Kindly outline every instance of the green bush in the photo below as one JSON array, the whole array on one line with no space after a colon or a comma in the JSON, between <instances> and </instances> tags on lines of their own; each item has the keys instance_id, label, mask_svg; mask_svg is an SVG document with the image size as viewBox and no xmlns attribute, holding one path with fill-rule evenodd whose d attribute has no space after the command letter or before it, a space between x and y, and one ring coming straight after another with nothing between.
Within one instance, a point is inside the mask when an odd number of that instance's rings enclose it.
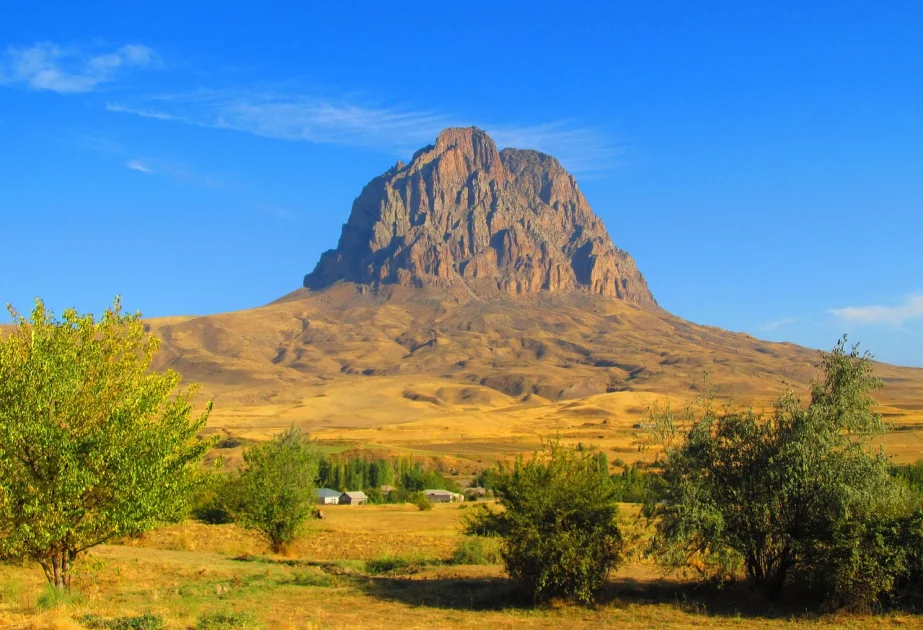
<instances>
[{"instance_id":1,"label":"green bush","mask_svg":"<svg viewBox=\"0 0 923 630\"><path fill-rule=\"evenodd\" d=\"M701 401L698 409L690 408L681 424L688 428L682 436L670 408L656 409L652 418L665 450L665 500L645 507L655 520L657 529L652 548L656 558L668 568L696 567L711 579L733 577L735 565L742 565L751 584L773 599L791 582L805 585L798 590L832 607L870 608L893 598L899 585L916 580L921 533L905 488L891 476L891 465L876 445L885 428L871 394L882 385L873 375L870 356L845 348L845 338L823 358L824 379L814 384L809 405L805 406L792 394L783 395L768 418L751 411L741 413L714 409L710 398Z\"/></svg>"},{"instance_id":2,"label":"green bush","mask_svg":"<svg viewBox=\"0 0 923 630\"><path fill-rule=\"evenodd\" d=\"M379 488L371 487L373 488L366 488L364 491L368 498L369 504L382 504L386 502L384 496Z\"/></svg>"},{"instance_id":3,"label":"green bush","mask_svg":"<svg viewBox=\"0 0 923 630\"><path fill-rule=\"evenodd\" d=\"M131 616L112 618L104 618L97 615L84 615L79 618L80 623L88 628L95 630L162 630L167 627L164 618L149 612L139 616Z\"/></svg>"},{"instance_id":4,"label":"green bush","mask_svg":"<svg viewBox=\"0 0 923 630\"><path fill-rule=\"evenodd\" d=\"M317 511L314 482L318 468L318 454L314 445L297 428L293 427L275 436L271 442L257 444L244 451L244 465L238 478L227 487L226 508L242 527L256 531L267 541L274 553L284 553L286 549L302 532Z\"/></svg>"},{"instance_id":5,"label":"green bush","mask_svg":"<svg viewBox=\"0 0 923 630\"><path fill-rule=\"evenodd\" d=\"M502 564L503 560L500 547L500 539L495 537L469 536L461 540L456 547L451 560L452 564L461 565L493 565Z\"/></svg>"},{"instance_id":6,"label":"green bush","mask_svg":"<svg viewBox=\"0 0 923 630\"><path fill-rule=\"evenodd\" d=\"M566 449L555 440L528 462L520 457L511 470L501 469L495 473L494 482L502 511L494 511L482 505L466 512L466 533L476 535L495 533L502 538L501 554L508 573L535 602L562 599L591 604L611 571L620 560L623 544L617 521L618 504L613 485L605 482L595 454Z\"/></svg>"},{"instance_id":7,"label":"green bush","mask_svg":"<svg viewBox=\"0 0 923 630\"><path fill-rule=\"evenodd\" d=\"M429 500L422 491L412 492L408 497L408 502L416 506L421 511L433 510L433 502Z\"/></svg>"},{"instance_id":8,"label":"green bush","mask_svg":"<svg viewBox=\"0 0 923 630\"><path fill-rule=\"evenodd\" d=\"M203 488L195 497L190 513L191 517L203 523L216 525L232 523L234 519L227 507L227 497L231 487L231 481L222 475L213 475L209 480L207 487Z\"/></svg>"},{"instance_id":9,"label":"green bush","mask_svg":"<svg viewBox=\"0 0 923 630\"><path fill-rule=\"evenodd\" d=\"M200 615L197 620L195 627L196 630L214 630L251 629L259 627L253 615L248 612L220 611L212 611Z\"/></svg>"}]
</instances>

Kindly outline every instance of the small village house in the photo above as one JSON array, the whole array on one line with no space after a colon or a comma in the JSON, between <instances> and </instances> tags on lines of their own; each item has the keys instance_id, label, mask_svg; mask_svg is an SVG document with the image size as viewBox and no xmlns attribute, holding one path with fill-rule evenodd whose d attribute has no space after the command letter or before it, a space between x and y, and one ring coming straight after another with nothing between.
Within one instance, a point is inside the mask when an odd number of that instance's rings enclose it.
<instances>
[{"instance_id":1,"label":"small village house","mask_svg":"<svg viewBox=\"0 0 923 630\"><path fill-rule=\"evenodd\" d=\"M367 495L361 491L349 491L342 493L339 497L339 504L344 505L363 505L369 502Z\"/></svg>"},{"instance_id":2,"label":"small village house","mask_svg":"<svg viewBox=\"0 0 923 630\"><path fill-rule=\"evenodd\" d=\"M465 498L463 495L445 490L439 489L428 489L423 491L428 500L434 503L464 502Z\"/></svg>"},{"instance_id":3,"label":"small village house","mask_svg":"<svg viewBox=\"0 0 923 630\"><path fill-rule=\"evenodd\" d=\"M327 505L335 505L339 503L339 500L342 493L338 491L327 488L318 488L316 491L318 504Z\"/></svg>"}]
</instances>

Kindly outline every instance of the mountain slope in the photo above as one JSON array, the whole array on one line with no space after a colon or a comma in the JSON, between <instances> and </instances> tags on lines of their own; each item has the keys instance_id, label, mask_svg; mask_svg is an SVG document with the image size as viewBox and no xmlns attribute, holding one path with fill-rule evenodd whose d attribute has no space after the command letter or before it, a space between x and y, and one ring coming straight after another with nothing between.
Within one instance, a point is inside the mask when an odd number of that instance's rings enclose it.
<instances>
[{"instance_id":1,"label":"mountain slope","mask_svg":"<svg viewBox=\"0 0 923 630\"><path fill-rule=\"evenodd\" d=\"M739 404L766 405L786 388L805 395L817 371L818 353L792 344L767 343L749 336L687 322L660 309L631 257L617 248L568 173L551 157L530 151L497 148L482 130L448 129L430 146L371 181L356 200L336 250L325 252L302 288L270 305L245 311L203 317L150 320L151 329L165 340L158 366L175 368L216 400L212 425L239 436L264 437L294 422L321 438L449 452L479 454L518 449L549 433L602 445L628 460L642 456L643 432L638 430L651 403L666 396L681 405L704 391L706 374L723 399ZM880 399L888 419L911 430L923 421L923 370L882 365L876 367L888 386ZM907 458L923 454L923 439L910 430L896 433L894 447Z\"/></svg>"}]
</instances>

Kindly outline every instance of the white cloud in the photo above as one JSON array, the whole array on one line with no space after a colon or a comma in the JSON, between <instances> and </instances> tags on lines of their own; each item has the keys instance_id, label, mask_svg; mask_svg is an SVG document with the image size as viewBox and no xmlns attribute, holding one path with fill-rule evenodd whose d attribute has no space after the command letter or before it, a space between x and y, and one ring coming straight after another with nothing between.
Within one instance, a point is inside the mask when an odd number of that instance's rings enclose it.
<instances>
[{"instance_id":1,"label":"white cloud","mask_svg":"<svg viewBox=\"0 0 923 630\"><path fill-rule=\"evenodd\" d=\"M115 103L106 103L106 110L111 112L132 114L144 118L148 118L162 120L188 122L190 121L184 121L172 115L150 109L142 108L134 108Z\"/></svg>"},{"instance_id":2,"label":"white cloud","mask_svg":"<svg viewBox=\"0 0 923 630\"><path fill-rule=\"evenodd\" d=\"M759 326L760 330L765 331L773 331L786 326L792 325L798 321L796 318L781 318L781 319L769 321Z\"/></svg>"},{"instance_id":3,"label":"white cloud","mask_svg":"<svg viewBox=\"0 0 923 630\"><path fill-rule=\"evenodd\" d=\"M418 148L434 141L439 132L446 127L477 125L484 128L501 147L531 148L555 155L568 170L578 173L613 169L620 151L600 132L565 122L520 126L489 125L438 112L409 108L360 105L354 103L272 93L226 93L203 91L193 94L155 98L138 105L107 103L108 111L131 114L146 118L181 122L203 127L228 129L281 140L369 147L389 151L405 159Z\"/></svg>"},{"instance_id":4,"label":"white cloud","mask_svg":"<svg viewBox=\"0 0 923 630\"><path fill-rule=\"evenodd\" d=\"M923 319L923 294L914 294L906 297L902 304L890 306L881 305L863 306L853 306L835 309L828 311L848 323L863 325L887 325L900 328L906 322L917 319Z\"/></svg>"},{"instance_id":5,"label":"white cloud","mask_svg":"<svg viewBox=\"0 0 923 630\"><path fill-rule=\"evenodd\" d=\"M261 213L280 219L288 221L299 221L298 217L287 210L278 206L264 205L257 205L256 210Z\"/></svg>"},{"instance_id":6,"label":"white cloud","mask_svg":"<svg viewBox=\"0 0 923 630\"><path fill-rule=\"evenodd\" d=\"M66 49L52 43L38 43L26 48L9 47L0 58L0 83L23 84L34 90L46 90L61 93L78 93L91 91L102 83L114 81L120 69L149 66L157 60L151 48L137 44L130 44L108 53L89 55L75 49Z\"/></svg>"},{"instance_id":7,"label":"white cloud","mask_svg":"<svg viewBox=\"0 0 923 630\"><path fill-rule=\"evenodd\" d=\"M147 174L151 174L154 172L153 169L141 160L134 159L136 160L130 160L126 165L129 169L143 173Z\"/></svg>"}]
</instances>

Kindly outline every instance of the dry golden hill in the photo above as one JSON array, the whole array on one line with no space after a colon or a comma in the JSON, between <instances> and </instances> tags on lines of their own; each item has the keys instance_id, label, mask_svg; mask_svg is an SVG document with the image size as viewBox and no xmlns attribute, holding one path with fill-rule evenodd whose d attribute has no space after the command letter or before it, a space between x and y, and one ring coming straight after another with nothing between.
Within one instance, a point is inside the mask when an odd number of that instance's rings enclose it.
<instances>
[{"instance_id":1,"label":"dry golden hill","mask_svg":"<svg viewBox=\"0 0 923 630\"><path fill-rule=\"evenodd\" d=\"M444 130L434 142L369 182L355 201L336 248L324 253L300 290L266 307L208 317L155 320L150 325L165 341L161 363L202 384L216 402L212 425L238 438L262 438L294 422L320 439L373 448L405 449L463 463L529 449L549 433L607 448L626 461L642 456L646 411L657 398L669 397L681 405L701 392L706 374L724 398L764 407L786 388L805 393L815 373L818 352L688 323L660 309L630 254L618 248L571 176L553 157L529 150L499 149L483 130L468 128ZM879 365L879 373L886 383L882 411L904 430L891 437L892 450L906 460L923 454L923 439L912 429L923 420L923 370Z\"/></svg>"},{"instance_id":2,"label":"dry golden hill","mask_svg":"<svg viewBox=\"0 0 923 630\"><path fill-rule=\"evenodd\" d=\"M480 459L528 449L543 435L558 433L570 440L601 445L627 461L640 457L638 447L645 437L639 428L652 402L663 397L689 401L701 391L705 373L722 396L738 403L764 405L786 388L805 393L816 372L819 353L791 344L762 342L750 336L692 324L659 309L612 298L575 293L482 298L437 288L379 287L340 283L320 291L300 290L269 306L226 314L149 321L153 331L164 340L159 366L177 369L187 380L200 383L216 404L210 425L239 438L261 439L294 422L322 440L361 445L408 449L424 454ZM923 455L923 441L913 429L923 423L923 370L879 364L876 369L887 385L880 397L883 412L900 429L891 436L890 450L904 460Z\"/></svg>"}]
</instances>

